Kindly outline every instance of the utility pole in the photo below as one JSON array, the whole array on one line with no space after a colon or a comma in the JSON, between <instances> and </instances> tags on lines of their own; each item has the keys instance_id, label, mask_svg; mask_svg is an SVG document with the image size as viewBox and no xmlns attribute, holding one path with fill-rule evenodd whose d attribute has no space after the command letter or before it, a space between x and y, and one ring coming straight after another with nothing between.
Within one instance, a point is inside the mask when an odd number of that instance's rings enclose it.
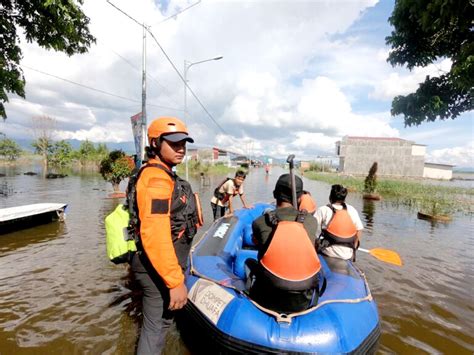
<instances>
[{"instance_id":1,"label":"utility pole","mask_svg":"<svg viewBox=\"0 0 474 355\"><path fill-rule=\"evenodd\" d=\"M140 151L140 159L139 157L140 166L142 161L146 160L145 152L145 148L147 144L147 127L146 104L146 30L146 26L143 22L143 40L142 63L142 104L141 127L141 134L142 132Z\"/></svg>"},{"instance_id":2,"label":"utility pole","mask_svg":"<svg viewBox=\"0 0 474 355\"><path fill-rule=\"evenodd\" d=\"M184 61L183 77L184 79L184 114L183 112L184 117L184 121L187 127L187 73L188 67L187 62L185 59ZM186 148L185 159L185 178L187 182L189 178L189 171L188 162L189 156Z\"/></svg>"}]
</instances>

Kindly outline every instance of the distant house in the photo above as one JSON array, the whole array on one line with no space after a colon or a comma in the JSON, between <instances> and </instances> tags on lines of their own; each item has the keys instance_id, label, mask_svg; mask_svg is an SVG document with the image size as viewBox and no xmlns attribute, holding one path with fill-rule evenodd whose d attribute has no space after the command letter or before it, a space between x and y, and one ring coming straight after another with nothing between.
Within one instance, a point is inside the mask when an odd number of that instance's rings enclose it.
<instances>
[{"instance_id":1,"label":"distant house","mask_svg":"<svg viewBox=\"0 0 474 355\"><path fill-rule=\"evenodd\" d=\"M311 164L311 162L309 161L300 161L300 168L303 170L308 170L310 168Z\"/></svg>"},{"instance_id":2,"label":"distant house","mask_svg":"<svg viewBox=\"0 0 474 355\"><path fill-rule=\"evenodd\" d=\"M423 177L425 178L440 179L447 180L451 180L453 176L452 170L454 166L452 165L441 164L431 163L425 163Z\"/></svg>"},{"instance_id":3,"label":"distant house","mask_svg":"<svg viewBox=\"0 0 474 355\"><path fill-rule=\"evenodd\" d=\"M336 143L336 153L339 158L339 171L347 174L366 175L374 161L378 163L378 169L377 174L381 176L410 177L428 177L441 176L436 178L450 179L452 176L452 166L439 164L425 163L426 146L399 138L381 137L356 137L346 136ZM451 174L450 176L448 170L451 169Z\"/></svg>"}]
</instances>

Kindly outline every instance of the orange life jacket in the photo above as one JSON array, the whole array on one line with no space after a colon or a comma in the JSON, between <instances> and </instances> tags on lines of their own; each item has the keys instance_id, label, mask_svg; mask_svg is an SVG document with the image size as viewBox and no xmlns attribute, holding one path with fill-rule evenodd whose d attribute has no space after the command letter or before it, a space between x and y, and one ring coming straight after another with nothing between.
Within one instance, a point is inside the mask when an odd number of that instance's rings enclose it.
<instances>
[{"instance_id":1,"label":"orange life jacket","mask_svg":"<svg viewBox=\"0 0 474 355\"><path fill-rule=\"evenodd\" d=\"M155 159L151 159L139 172L134 182L135 186L130 186L130 194L135 194L135 199L132 207L135 212L136 223L134 225L137 237L137 249L144 252L154 268L163 279L168 288L175 288L184 282L184 275L182 270L186 265L186 259L191 245L191 241L202 221L202 214L199 210L200 204L187 181L181 179L163 163Z\"/></svg>"},{"instance_id":2,"label":"orange life jacket","mask_svg":"<svg viewBox=\"0 0 474 355\"><path fill-rule=\"evenodd\" d=\"M299 212L295 221L288 221L278 220L274 211L268 213L273 215L269 220L273 219L275 227L269 237L266 250L260 260L263 273L277 287L281 289L293 291L300 291L318 287L318 273L321 269L321 265L314 245L313 245L303 224L304 219L307 214L306 211Z\"/></svg>"},{"instance_id":3,"label":"orange life jacket","mask_svg":"<svg viewBox=\"0 0 474 355\"><path fill-rule=\"evenodd\" d=\"M315 201L312 197L310 193L304 190L302 195L301 195L299 207L298 209L301 211L306 210L309 214L313 214L316 212L317 206L316 202Z\"/></svg>"},{"instance_id":4,"label":"orange life jacket","mask_svg":"<svg viewBox=\"0 0 474 355\"><path fill-rule=\"evenodd\" d=\"M333 215L327 226L327 228L322 230L322 235L324 239L328 241L330 245L335 244L342 245L350 247L355 250L356 246L355 245L357 238L357 229L348 212L346 204L342 203L343 208L339 210L334 208L331 204L326 205L333 211Z\"/></svg>"}]
</instances>

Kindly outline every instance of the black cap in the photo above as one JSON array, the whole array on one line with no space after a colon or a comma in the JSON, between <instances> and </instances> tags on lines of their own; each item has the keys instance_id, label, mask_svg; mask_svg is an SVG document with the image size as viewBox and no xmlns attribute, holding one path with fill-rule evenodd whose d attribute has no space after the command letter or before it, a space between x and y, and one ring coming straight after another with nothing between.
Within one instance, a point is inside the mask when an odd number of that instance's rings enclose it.
<instances>
[{"instance_id":1,"label":"black cap","mask_svg":"<svg viewBox=\"0 0 474 355\"><path fill-rule=\"evenodd\" d=\"M164 139L171 142L178 142L184 140L185 140L191 143L194 143L194 140L185 133L179 132L176 133L164 134L162 136L163 140Z\"/></svg>"},{"instance_id":2,"label":"black cap","mask_svg":"<svg viewBox=\"0 0 474 355\"><path fill-rule=\"evenodd\" d=\"M273 192L274 198L277 199L292 203L291 175L289 174L282 174L279 178L275 186L275 190ZM303 191L303 182L300 177L295 175L295 180L296 194L298 199L302 195Z\"/></svg>"}]
</instances>

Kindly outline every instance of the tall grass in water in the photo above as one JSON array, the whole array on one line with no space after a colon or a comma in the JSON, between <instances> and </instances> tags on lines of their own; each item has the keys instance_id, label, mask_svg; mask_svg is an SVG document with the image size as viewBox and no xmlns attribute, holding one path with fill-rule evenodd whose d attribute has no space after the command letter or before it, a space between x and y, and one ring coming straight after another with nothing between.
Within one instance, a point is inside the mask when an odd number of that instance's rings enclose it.
<instances>
[{"instance_id":1,"label":"tall grass in water","mask_svg":"<svg viewBox=\"0 0 474 355\"><path fill-rule=\"evenodd\" d=\"M197 160L190 160L188 163L188 170L191 175L200 175L201 173L205 175L223 175L228 174L232 172L232 177L237 168L231 168L225 165L221 164L216 164L214 165ZM185 163L177 165L177 172L179 176L184 176L185 172Z\"/></svg>"},{"instance_id":2,"label":"tall grass in water","mask_svg":"<svg viewBox=\"0 0 474 355\"><path fill-rule=\"evenodd\" d=\"M474 190L466 188L440 186L424 184L420 181L408 181L384 179L379 178L377 182L377 192L385 198L394 200L409 207L430 214L441 215L449 215L456 212L474 213ZM322 174L310 171L305 173L305 177L314 180L322 181L331 184L340 184L352 191L363 193L364 189L364 178L344 176L335 174Z\"/></svg>"}]
</instances>

